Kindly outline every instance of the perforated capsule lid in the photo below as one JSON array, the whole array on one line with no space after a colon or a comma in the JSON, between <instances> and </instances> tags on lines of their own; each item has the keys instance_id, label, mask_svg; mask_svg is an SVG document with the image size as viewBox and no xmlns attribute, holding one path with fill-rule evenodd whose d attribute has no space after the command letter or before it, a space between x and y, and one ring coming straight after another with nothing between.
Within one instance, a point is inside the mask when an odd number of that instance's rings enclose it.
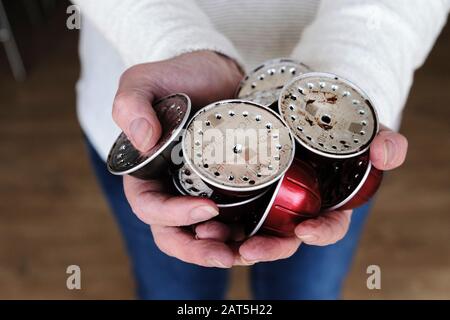
<instances>
[{"instance_id":1,"label":"perforated capsule lid","mask_svg":"<svg viewBox=\"0 0 450 320\"><path fill-rule=\"evenodd\" d=\"M298 142L306 148L325 157L344 158L351 157L362 153L367 149L378 131L378 121L376 112L368 98L358 87L348 81L333 74L323 73L306 73L294 79L284 87L281 93L279 103L279 111L293 132Z\"/></svg>"},{"instance_id":2,"label":"perforated capsule lid","mask_svg":"<svg viewBox=\"0 0 450 320\"><path fill-rule=\"evenodd\" d=\"M289 167L292 162L295 151L295 144L291 132L279 115L268 108L252 102L239 100L224 100L207 106L194 115L187 127L182 139L182 150L187 166L202 178L206 183L223 190L247 192L261 189L277 181Z\"/></svg>"},{"instance_id":3,"label":"perforated capsule lid","mask_svg":"<svg viewBox=\"0 0 450 320\"><path fill-rule=\"evenodd\" d=\"M267 61L250 72L241 82L236 93L236 97L242 99L247 100L268 106L277 101L281 90L286 83L296 76L309 71L308 67L302 63L291 59L281 58Z\"/></svg>"},{"instance_id":4,"label":"perforated capsule lid","mask_svg":"<svg viewBox=\"0 0 450 320\"><path fill-rule=\"evenodd\" d=\"M174 94L163 98L152 105L162 126L162 134L160 139L156 145L148 152L143 154L136 149L123 132L119 136L110 151L107 162L108 170L112 173L118 175L130 174L149 164L165 151L179 136L188 119L191 108L191 103L189 97L184 94Z\"/></svg>"},{"instance_id":5,"label":"perforated capsule lid","mask_svg":"<svg viewBox=\"0 0 450 320\"><path fill-rule=\"evenodd\" d=\"M178 190L181 194L193 196L198 196L202 197L211 198L214 192L208 185L204 183L202 179L196 174L185 166L184 166L178 170L178 171L174 176L175 185Z\"/></svg>"}]
</instances>

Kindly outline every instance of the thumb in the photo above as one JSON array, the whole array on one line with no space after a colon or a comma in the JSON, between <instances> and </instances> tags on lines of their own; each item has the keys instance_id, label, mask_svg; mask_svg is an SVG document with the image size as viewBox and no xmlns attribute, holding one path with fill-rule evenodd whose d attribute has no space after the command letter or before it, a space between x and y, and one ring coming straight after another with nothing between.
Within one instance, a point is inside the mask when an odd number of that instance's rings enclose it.
<instances>
[{"instance_id":1,"label":"thumb","mask_svg":"<svg viewBox=\"0 0 450 320\"><path fill-rule=\"evenodd\" d=\"M156 113L152 107L152 102L154 98L155 94L149 85L140 80L139 70L127 70L122 76L120 81L119 88L115 97L113 105L113 119L126 135L135 148L142 152L150 150L158 141L161 135L162 129Z\"/></svg>"},{"instance_id":2,"label":"thumb","mask_svg":"<svg viewBox=\"0 0 450 320\"><path fill-rule=\"evenodd\" d=\"M405 160L407 152L408 146L408 142L406 138L402 135L389 129L383 129L374 139L371 145L370 152L370 158L374 166L378 169L384 171L394 169L402 165Z\"/></svg>"}]
</instances>

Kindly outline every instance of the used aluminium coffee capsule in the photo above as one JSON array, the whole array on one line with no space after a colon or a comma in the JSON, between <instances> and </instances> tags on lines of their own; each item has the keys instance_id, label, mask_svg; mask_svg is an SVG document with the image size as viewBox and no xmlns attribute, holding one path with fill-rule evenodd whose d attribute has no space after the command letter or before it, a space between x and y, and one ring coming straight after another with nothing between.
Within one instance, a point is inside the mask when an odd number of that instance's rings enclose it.
<instances>
[{"instance_id":1,"label":"used aluminium coffee capsule","mask_svg":"<svg viewBox=\"0 0 450 320\"><path fill-rule=\"evenodd\" d=\"M142 153L135 148L123 132L119 136L112 147L108 156L107 163L108 170L113 174L118 175L122 175L129 174L138 178L145 179L154 179L167 174L167 169L171 161L171 152L173 147L179 140L182 131L188 119L191 109L191 101L187 95L179 93L167 96L157 101L153 106L162 127L162 134L157 144L146 153Z\"/></svg>"},{"instance_id":2,"label":"used aluminium coffee capsule","mask_svg":"<svg viewBox=\"0 0 450 320\"><path fill-rule=\"evenodd\" d=\"M251 217L251 221L246 222L254 225L253 229L250 236L260 232L272 234L283 237L288 236L293 236L296 226L301 222L318 216L321 208L321 197L319 189L319 182L315 172L311 166L306 162L296 158L289 169L284 176L277 184L276 188L272 191L270 200L266 207Z\"/></svg>"},{"instance_id":3,"label":"used aluminium coffee capsule","mask_svg":"<svg viewBox=\"0 0 450 320\"><path fill-rule=\"evenodd\" d=\"M284 58L280 58L267 61L253 70L241 81L236 93L236 97L240 99L252 101L266 106L270 106L274 103L278 101L280 92L283 87L287 83L293 78L301 74L309 71L308 67L302 63L291 59Z\"/></svg>"},{"instance_id":4,"label":"used aluminium coffee capsule","mask_svg":"<svg viewBox=\"0 0 450 320\"><path fill-rule=\"evenodd\" d=\"M284 87L280 95L279 104L279 112L292 130L297 141L305 148L324 157L339 158L348 158L356 156L366 151L377 133L379 125L376 112L367 96L354 84L333 74L313 72L300 75L294 79Z\"/></svg>"},{"instance_id":5,"label":"used aluminium coffee capsule","mask_svg":"<svg viewBox=\"0 0 450 320\"><path fill-rule=\"evenodd\" d=\"M247 196L265 188L274 183L286 172L293 160L295 149L294 139L289 129L278 114L266 107L252 102L240 100L225 100L208 105L196 113L188 124L182 140L182 150L187 168L196 173L210 187L221 193L236 196Z\"/></svg>"},{"instance_id":6,"label":"used aluminium coffee capsule","mask_svg":"<svg viewBox=\"0 0 450 320\"><path fill-rule=\"evenodd\" d=\"M185 195L201 197L213 199L217 204L216 200L218 200L213 190L206 184L203 181L199 176L189 169L184 165L173 173L173 181L174 185L180 194Z\"/></svg>"},{"instance_id":7,"label":"used aluminium coffee capsule","mask_svg":"<svg viewBox=\"0 0 450 320\"><path fill-rule=\"evenodd\" d=\"M381 183L383 176L383 171L377 169L369 162L370 166L368 170L368 176L367 174L354 191L353 194L348 197L348 200L338 205L336 208L342 210L353 209L363 205L371 199L378 189Z\"/></svg>"},{"instance_id":8,"label":"used aluminium coffee capsule","mask_svg":"<svg viewBox=\"0 0 450 320\"><path fill-rule=\"evenodd\" d=\"M340 209L353 209L367 202L376 192L382 180L382 172L371 165L369 158L369 150L360 155L351 158L341 159L322 157L301 148L297 151L302 154L303 158L313 167L318 176L322 198L322 210L329 211Z\"/></svg>"},{"instance_id":9,"label":"used aluminium coffee capsule","mask_svg":"<svg viewBox=\"0 0 450 320\"><path fill-rule=\"evenodd\" d=\"M382 175L378 172L376 168L372 168L369 157L369 150L370 144L378 132L379 125L376 112L366 94L354 84L333 74L325 73L307 73L299 76L286 85L280 96L279 105L280 112L292 130L301 147L298 151L302 159L308 160L318 173L322 198L322 210L331 210L348 208L363 204L364 199L374 194L380 183ZM366 195L361 196L360 191Z\"/></svg>"},{"instance_id":10,"label":"used aluminium coffee capsule","mask_svg":"<svg viewBox=\"0 0 450 320\"><path fill-rule=\"evenodd\" d=\"M269 188L264 189L256 195L244 198L239 198L223 195L208 187L201 179L201 178L191 171L185 166L183 166L174 173L172 177L175 188L181 195L190 196L195 196L208 198L214 201L219 209L220 214L217 219L228 224L229 223L236 224L241 223L244 227L246 216L248 215L255 214L261 206L260 199L268 193Z\"/></svg>"}]
</instances>

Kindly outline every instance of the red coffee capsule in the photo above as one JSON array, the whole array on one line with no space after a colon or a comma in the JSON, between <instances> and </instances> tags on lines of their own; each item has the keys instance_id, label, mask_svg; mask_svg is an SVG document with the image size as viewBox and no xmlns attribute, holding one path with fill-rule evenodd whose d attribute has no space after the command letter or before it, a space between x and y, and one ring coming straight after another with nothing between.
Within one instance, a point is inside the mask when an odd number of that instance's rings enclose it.
<instances>
[{"instance_id":1,"label":"red coffee capsule","mask_svg":"<svg viewBox=\"0 0 450 320\"><path fill-rule=\"evenodd\" d=\"M383 172L370 165L369 173L365 179L361 181L360 185L356 189L353 193L355 195L350 196L348 202L342 204L338 209L342 210L353 209L361 206L370 200L374 195L377 191L381 183L383 176Z\"/></svg>"},{"instance_id":2,"label":"red coffee capsule","mask_svg":"<svg viewBox=\"0 0 450 320\"><path fill-rule=\"evenodd\" d=\"M297 157L301 156L306 161L312 166L317 173L320 187L320 191L322 198L322 211L329 211L339 209L346 209L358 207L368 201L376 192L382 180L382 172L372 166L369 158L370 156L369 151L355 157L343 159L329 158L323 157L300 147L298 151Z\"/></svg>"},{"instance_id":3,"label":"red coffee capsule","mask_svg":"<svg viewBox=\"0 0 450 320\"><path fill-rule=\"evenodd\" d=\"M361 204L375 192L381 181L381 174L371 168L369 157L369 147L378 131L379 124L376 112L366 94L354 84L333 74L312 72L304 74L294 79L284 87L279 100L279 110L294 134L296 139L300 146L298 150L298 157L307 161L313 166L318 175L322 200L322 210L332 210L353 207Z\"/></svg>"},{"instance_id":4,"label":"red coffee capsule","mask_svg":"<svg viewBox=\"0 0 450 320\"><path fill-rule=\"evenodd\" d=\"M276 186L275 190L271 194L272 196L265 210L260 211L246 223L250 226L254 226L249 236L251 236L259 232L267 233L282 237L294 235L295 227L304 220L316 217L319 214L321 206L321 199L319 187L319 183L314 170L307 162L295 159L290 168Z\"/></svg>"}]
</instances>

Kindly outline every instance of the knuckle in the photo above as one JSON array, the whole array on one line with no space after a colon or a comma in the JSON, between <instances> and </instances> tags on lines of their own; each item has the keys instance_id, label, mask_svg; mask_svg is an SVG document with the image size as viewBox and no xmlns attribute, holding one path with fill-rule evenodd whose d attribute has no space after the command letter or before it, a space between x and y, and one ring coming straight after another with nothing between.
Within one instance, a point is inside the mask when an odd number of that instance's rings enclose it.
<instances>
[{"instance_id":1,"label":"knuckle","mask_svg":"<svg viewBox=\"0 0 450 320\"><path fill-rule=\"evenodd\" d=\"M170 249L166 244L166 241L164 241L164 237L156 233L153 233L153 236L154 242L158 249L164 253L169 256L174 257L174 255Z\"/></svg>"},{"instance_id":2,"label":"knuckle","mask_svg":"<svg viewBox=\"0 0 450 320\"><path fill-rule=\"evenodd\" d=\"M153 239L156 246L162 251L164 251L164 248L163 241L161 241L161 236L152 228Z\"/></svg>"},{"instance_id":3,"label":"knuckle","mask_svg":"<svg viewBox=\"0 0 450 320\"><path fill-rule=\"evenodd\" d=\"M292 244L294 245L288 247L284 255L283 254L283 258L288 258L295 254L299 247L299 244L294 244L296 245Z\"/></svg>"},{"instance_id":4,"label":"knuckle","mask_svg":"<svg viewBox=\"0 0 450 320\"><path fill-rule=\"evenodd\" d=\"M130 206L132 210L132 211L136 216L138 219L145 223L150 225L151 224L148 218L148 215L142 210L141 206L140 206L133 202L130 202Z\"/></svg>"},{"instance_id":5,"label":"knuckle","mask_svg":"<svg viewBox=\"0 0 450 320\"><path fill-rule=\"evenodd\" d=\"M343 232L339 232L337 233L336 234L333 240L334 240L334 244L335 243L343 239L345 236L347 232L347 229L343 230L341 231Z\"/></svg>"},{"instance_id":6,"label":"knuckle","mask_svg":"<svg viewBox=\"0 0 450 320\"><path fill-rule=\"evenodd\" d=\"M131 209L134 214L142 221L147 224L148 224L145 217L142 207L139 202L139 197L135 194L130 189L126 183L124 183L124 190L126 198L127 199Z\"/></svg>"},{"instance_id":7,"label":"knuckle","mask_svg":"<svg viewBox=\"0 0 450 320\"><path fill-rule=\"evenodd\" d=\"M156 232L153 231L153 236L155 244L160 250L166 253L168 253L165 251L167 251L164 244L164 241L162 241L162 237Z\"/></svg>"},{"instance_id":8,"label":"knuckle","mask_svg":"<svg viewBox=\"0 0 450 320\"><path fill-rule=\"evenodd\" d=\"M143 209L146 208L151 208L145 200L145 199L138 195L131 200L133 201L129 201L130 205L131 208L134 214L143 222L149 225L155 224L154 217L154 215L151 209Z\"/></svg>"},{"instance_id":9,"label":"knuckle","mask_svg":"<svg viewBox=\"0 0 450 320\"><path fill-rule=\"evenodd\" d=\"M122 74L119 79L120 83L126 82L129 79L133 79L136 75L141 74L143 67L143 65L139 64L135 65L134 65L126 69Z\"/></svg>"},{"instance_id":10,"label":"knuckle","mask_svg":"<svg viewBox=\"0 0 450 320\"><path fill-rule=\"evenodd\" d=\"M346 215L342 213L340 218L336 220L336 225L334 233L333 231L334 237L332 237L336 239L336 241L337 241L343 238L347 232L349 227L350 221L350 219Z\"/></svg>"}]
</instances>

